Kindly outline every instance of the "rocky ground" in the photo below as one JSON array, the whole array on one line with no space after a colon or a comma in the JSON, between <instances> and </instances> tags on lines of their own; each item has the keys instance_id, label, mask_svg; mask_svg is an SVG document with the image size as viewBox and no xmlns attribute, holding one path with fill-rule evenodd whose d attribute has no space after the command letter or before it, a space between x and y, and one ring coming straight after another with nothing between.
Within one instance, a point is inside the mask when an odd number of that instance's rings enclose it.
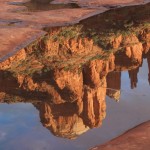
<instances>
[{"instance_id":1,"label":"rocky ground","mask_svg":"<svg viewBox=\"0 0 150 150\"><path fill-rule=\"evenodd\" d=\"M113 140L105 144L98 147L95 147L90 150L118 150L122 149L129 150L149 150L150 148L150 121L147 122L142 124L130 130L124 134Z\"/></svg>"}]
</instances>

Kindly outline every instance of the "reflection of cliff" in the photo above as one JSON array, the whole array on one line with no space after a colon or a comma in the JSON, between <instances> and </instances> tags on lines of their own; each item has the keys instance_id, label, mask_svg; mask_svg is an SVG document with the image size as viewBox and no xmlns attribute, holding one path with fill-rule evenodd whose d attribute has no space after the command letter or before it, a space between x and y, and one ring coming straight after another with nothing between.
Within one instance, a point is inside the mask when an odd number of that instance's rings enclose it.
<instances>
[{"instance_id":1,"label":"reflection of cliff","mask_svg":"<svg viewBox=\"0 0 150 150\"><path fill-rule=\"evenodd\" d=\"M31 102L39 110L41 121L41 123L55 135L61 137L73 139L85 132L91 128L98 127L102 124L102 122L106 115L106 103L105 99L107 95L117 101L120 99L121 81L121 71L128 70L131 83L131 88L135 88L138 80L137 76L139 67L142 65L143 58L142 57L143 53L144 53L147 58L149 65L149 55L148 51L143 51L143 47L138 48L130 45L130 48L123 51L120 51L114 54L112 53L108 55L105 54L104 57L95 56L91 59L86 62L87 57L80 60L83 63L78 63L78 62L74 65L69 65L62 67L63 62L60 66L58 62L53 61L53 67L48 67L49 63L43 64L34 59L34 56L32 62L26 60L25 49L17 56L12 59L12 60L19 59L19 61L11 65L11 59L5 62L0 64L2 68L0 72L0 102ZM22 63L20 68L15 68L21 60ZM22 62L21 58L25 60Z\"/></svg>"},{"instance_id":2,"label":"reflection of cliff","mask_svg":"<svg viewBox=\"0 0 150 150\"><path fill-rule=\"evenodd\" d=\"M83 107L82 108L82 104L78 105L78 102L71 103L55 104L51 104L47 102L46 103L42 102L33 105L39 110L42 124L47 128L55 135L61 137L72 139L76 138L76 137L85 132L90 128L97 127L101 125L102 121L105 117L105 111L106 107L105 100L105 92L103 94L103 88L98 88L95 92L95 90L86 89L85 95L82 102L83 103ZM80 112L78 111L80 108Z\"/></svg>"},{"instance_id":3,"label":"reflection of cliff","mask_svg":"<svg viewBox=\"0 0 150 150\"><path fill-rule=\"evenodd\" d=\"M120 99L121 89L121 71L128 71L131 82L131 88L135 88L137 86L138 76L137 76L139 68L142 64L144 54L147 58L150 71L150 63L149 50L150 46L149 41L150 37L148 17L144 17L148 12L149 9L140 10L139 12L133 9L133 13L141 13L142 17L137 15L133 20L127 12L119 10L113 12L112 14L108 12L83 21L77 25L66 27L60 27L44 30L49 30L49 34L28 46L27 48L21 50L14 56L1 63L0 64L0 102L31 102L39 110L41 121L44 127L48 128L54 135L72 139L85 132L90 128L99 127L106 115L106 103L105 99L107 95L117 101ZM121 11L123 15L117 15ZM143 24L148 22L148 25Z\"/></svg>"},{"instance_id":4,"label":"reflection of cliff","mask_svg":"<svg viewBox=\"0 0 150 150\"><path fill-rule=\"evenodd\" d=\"M33 76L21 76L23 75L13 76L10 72L2 71L0 73L0 86L0 96L1 102L31 102L39 111L41 122L43 126L50 130L53 134L57 136L66 138L73 139L85 132L91 128L98 127L102 124L102 122L106 115L106 94L110 97L118 101L120 97L121 83L121 72L117 71L119 64L114 64L116 63L115 58L117 59L118 55L114 57L113 55L107 60L94 60L90 62L84 66L81 72L77 70L81 68L77 68L73 71L68 71L57 69L52 70L41 75L36 74ZM123 70L129 68L129 72L130 77L131 81L131 88L136 87L138 70L141 63L137 64L137 68L135 68L135 64L133 62L134 69L130 70L132 68L132 64L126 64L126 67L122 65L120 60L120 65L119 70ZM146 55L147 59L149 64L149 54ZM142 62L142 60L139 61Z\"/></svg>"},{"instance_id":5,"label":"reflection of cliff","mask_svg":"<svg viewBox=\"0 0 150 150\"><path fill-rule=\"evenodd\" d=\"M121 92L120 94L121 84L121 72L110 72L107 76L107 95L112 98L113 98L117 101L119 101L120 97Z\"/></svg>"},{"instance_id":6,"label":"reflection of cliff","mask_svg":"<svg viewBox=\"0 0 150 150\"><path fill-rule=\"evenodd\" d=\"M138 79L137 75L139 71L139 68L137 68L135 69L127 71L129 72L129 76L131 84L131 89L133 89L137 87Z\"/></svg>"},{"instance_id":7,"label":"reflection of cliff","mask_svg":"<svg viewBox=\"0 0 150 150\"><path fill-rule=\"evenodd\" d=\"M149 70L148 77L149 85L150 83L150 56L147 57L148 66Z\"/></svg>"},{"instance_id":8,"label":"reflection of cliff","mask_svg":"<svg viewBox=\"0 0 150 150\"><path fill-rule=\"evenodd\" d=\"M34 105L39 111L42 124L48 129L56 136L72 139L76 138L76 137L85 132L90 128L84 124L83 121L82 117L77 113L77 107L76 103L69 103L53 105L52 104L40 102L41 103L34 104Z\"/></svg>"}]
</instances>

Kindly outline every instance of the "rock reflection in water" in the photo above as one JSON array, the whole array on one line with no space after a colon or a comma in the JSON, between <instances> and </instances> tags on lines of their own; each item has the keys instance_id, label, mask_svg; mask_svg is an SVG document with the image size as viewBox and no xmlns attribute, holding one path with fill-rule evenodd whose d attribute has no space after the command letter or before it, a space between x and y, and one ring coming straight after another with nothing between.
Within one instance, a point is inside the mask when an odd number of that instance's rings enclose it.
<instances>
[{"instance_id":1,"label":"rock reflection in water","mask_svg":"<svg viewBox=\"0 0 150 150\"><path fill-rule=\"evenodd\" d=\"M82 75L80 75L76 72L72 73L68 71L64 72L57 70L50 76L38 78L34 82L32 78L27 77L22 79L22 84L20 84L20 78L15 78L7 72L3 71L0 72L0 89L1 103L31 102L39 111L41 122L44 127L48 128L54 135L65 138L73 139L85 132L91 128L98 127L102 124L102 122L106 115L106 104L105 100L106 94L112 98L118 101L120 97L121 83L121 75L120 68L123 72L125 65L122 69L120 66L118 71L117 69L119 64L117 64L117 68L115 68L115 60L111 61L112 62L107 61L97 60L92 61L89 65L85 67ZM137 76L140 64L137 64L136 69L134 62L133 64L134 69L128 71L131 82L131 88L135 88L137 85ZM35 85L40 88L44 89L46 94L42 96L43 93L39 91L40 92L35 93L33 89ZM104 72L101 76L97 75L96 68L98 62L100 67L102 63L102 70L98 73ZM106 71L106 65L113 64L113 68L110 69L109 65ZM149 54L146 57L150 64ZM127 64L126 69L132 67ZM31 91L26 91L27 88L31 89ZM67 87L67 91L63 90ZM74 80L74 79L76 79L76 84ZM56 84L57 86L58 89L56 89Z\"/></svg>"},{"instance_id":2,"label":"rock reflection in water","mask_svg":"<svg viewBox=\"0 0 150 150\"><path fill-rule=\"evenodd\" d=\"M77 109L77 105L74 103L73 103L55 104L53 105L47 102L40 102L36 104L33 105L39 110L40 114L41 121L43 125L43 126L50 130L50 132L57 136L70 139L73 139L85 132L90 128L84 124L84 120L83 119L78 113Z\"/></svg>"},{"instance_id":3,"label":"rock reflection in water","mask_svg":"<svg viewBox=\"0 0 150 150\"><path fill-rule=\"evenodd\" d=\"M150 56L147 57L148 67L150 71ZM150 72L149 70L148 79L150 85Z\"/></svg>"},{"instance_id":4,"label":"rock reflection in water","mask_svg":"<svg viewBox=\"0 0 150 150\"><path fill-rule=\"evenodd\" d=\"M46 29L48 33L45 37L40 39L26 48L21 50L14 56L5 61L0 64L0 99L2 103L31 102L39 111L41 122L43 126L50 130L54 135L65 138L73 139L90 129L96 127L100 127L106 115L106 103L105 99L107 95L117 101L119 101L121 93L121 71L128 71L132 89L137 87L138 77L138 69L142 66L143 58L147 58L150 72L150 47L149 5L145 5L137 8L132 7L127 12L126 8L117 10L99 15L83 21L79 24L74 26ZM150 73L148 75L148 83L150 80ZM122 15L118 15L119 11Z\"/></svg>"},{"instance_id":5,"label":"rock reflection in water","mask_svg":"<svg viewBox=\"0 0 150 150\"><path fill-rule=\"evenodd\" d=\"M113 98L117 101L121 100L120 99L120 96L121 92L120 94L121 90L120 92L121 88L121 72L117 71L119 72L114 72L116 71L108 73L107 78L107 95L112 98Z\"/></svg>"}]
</instances>

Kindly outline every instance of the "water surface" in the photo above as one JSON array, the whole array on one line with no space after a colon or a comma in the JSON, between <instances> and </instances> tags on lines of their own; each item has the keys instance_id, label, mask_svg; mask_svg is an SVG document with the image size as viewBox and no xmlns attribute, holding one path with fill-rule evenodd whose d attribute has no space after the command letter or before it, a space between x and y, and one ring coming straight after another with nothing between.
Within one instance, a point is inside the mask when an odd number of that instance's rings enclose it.
<instances>
[{"instance_id":1,"label":"water surface","mask_svg":"<svg viewBox=\"0 0 150 150\"><path fill-rule=\"evenodd\" d=\"M95 16L85 20L74 26L46 29L49 33L37 43L32 44L24 50L19 53L12 63L10 61L0 64L1 69L0 72L0 149L5 150L34 150L86 150L97 145L104 143L116 137L137 125L150 119L149 115L150 97L149 93L150 71L149 32L149 5L113 10L100 15Z\"/></svg>"}]
</instances>

